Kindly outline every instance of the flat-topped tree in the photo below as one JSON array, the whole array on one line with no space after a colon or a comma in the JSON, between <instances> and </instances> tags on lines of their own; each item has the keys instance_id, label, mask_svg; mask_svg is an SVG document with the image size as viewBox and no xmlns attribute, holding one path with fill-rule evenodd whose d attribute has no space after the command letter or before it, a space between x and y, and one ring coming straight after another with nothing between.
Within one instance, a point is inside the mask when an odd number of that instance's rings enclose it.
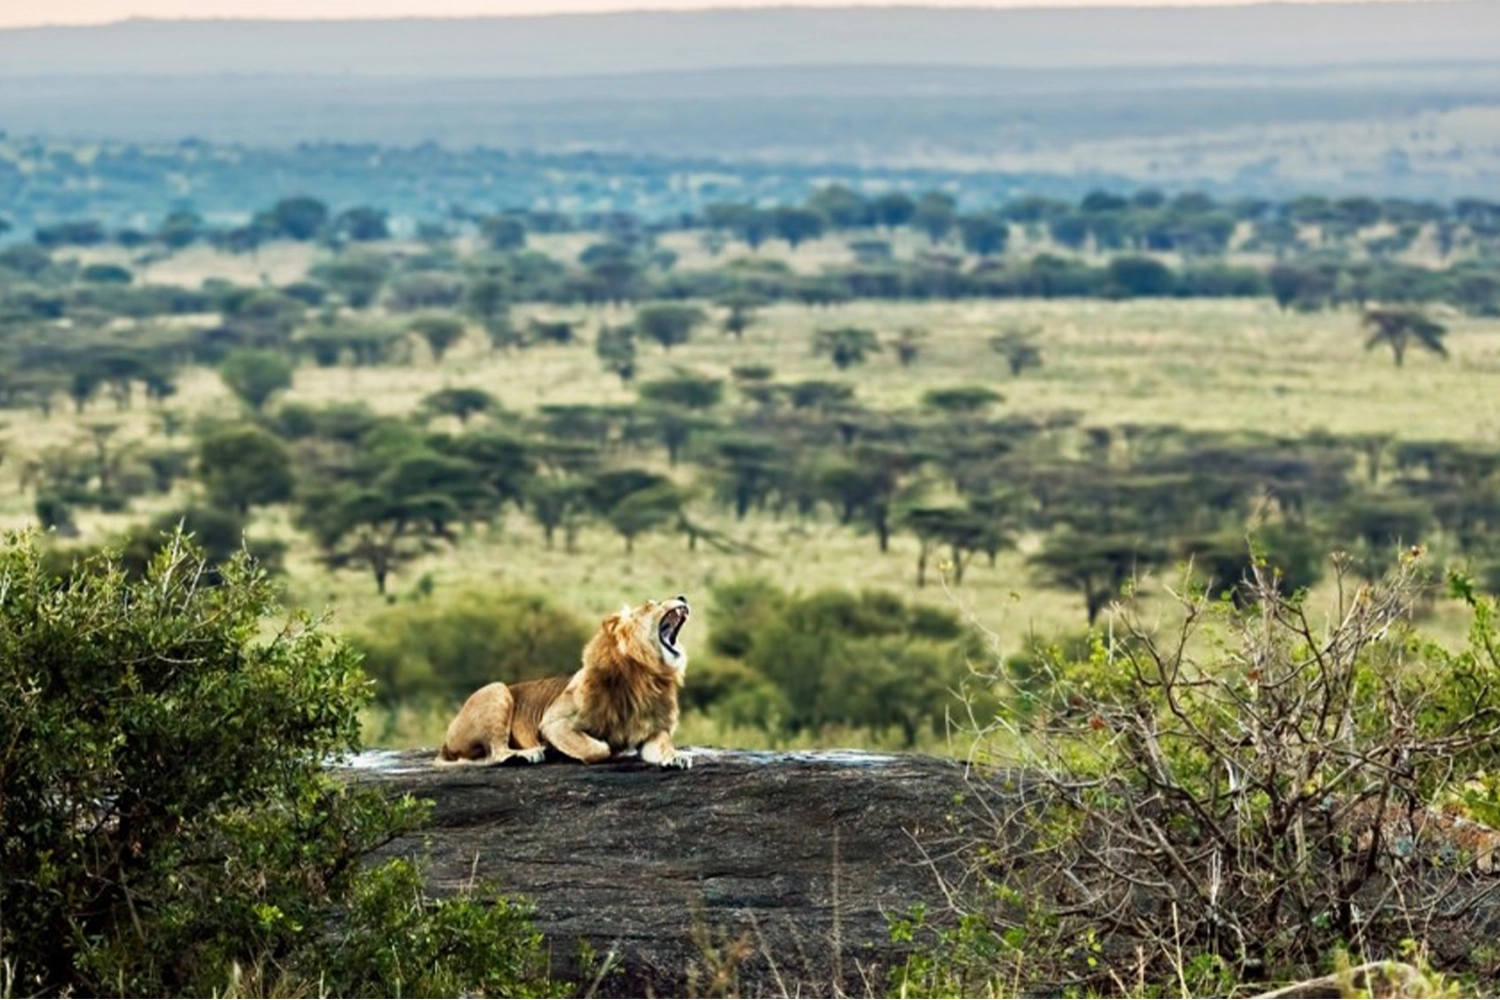
<instances>
[{"instance_id":1,"label":"flat-topped tree","mask_svg":"<svg viewBox=\"0 0 1500 1000\"><path fill-rule=\"evenodd\" d=\"M656 429L668 451L669 464L675 465L683 447L687 444L693 432L707 423L697 414L717 406L723 397L724 384L722 380L688 373L680 373L673 377L645 383L640 388L641 399L646 403L650 422Z\"/></svg>"},{"instance_id":2,"label":"flat-topped tree","mask_svg":"<svg viewBox=\"0 0 1500 1000\"><path fill-rule=\"evenodd\" d=\"M431 393L422 400L421 407L424 412L434 415L455 417L465 426L474 415L492 412L499 408L499 402L492 394L482 389L471 387L450 387Z\"/></svg>"},{"instance_id":3,"label":"flat-topped tree","mask_svg":"<svg viewBox=\"0 0 1500 1000\"><path fill-rule=\"evenodd\" d=\"M1038 368L1042 366L1042 355L1037 340L1038 331L1035 327L1018 328L1007 329L987 342L991 350L1003 357L1013 376L1018 376L1027 368Z\"/></svg>"},{"instance_id":4,"label":"flat-topped tree","mask_svg":"<svg viewBox=\"0 0 1500 1000\"><path fill-rule=\"evenodd\" d=\"M922 405L926 408L962 420L972 420L982 416L993 406L1004 400L1002 394L986 386L973 385L937 388L926 391L922 398Z\"/></svg>"},{"instance_id":5,"label":"flat-topped tree","mask_svg":"<svg viewBox=\"0 0 1500 1000\"><path fill-rule=\"evenodd\" d=\"M509 314L510 304L510 292L508 284L503 278L490 274L478 278L468 284L465 290L463 304L464 311L483 326L490 337L493 346L498 348L512 346L512 333Z\"/></svg>"},{"instance_id":6,"label":"flat-topped tree","mask_svg":"<svg viewBox=\"0 0 1500 1000\"><path fill-rule=\"evenodd\" d=\"M605 514L604 518L625 541L625 553L631 553L638 535L682 521L684 496L677 487L669 483L662 484L633 492L625 496Z\"/></svg>"},{"instance_id":7,"label":"flat-topped tree","mask_svg":"<svg viewBox=\"0 0 1500 1000\"><path fill-rule=\"evenodd\" d=\"M489 249L502 252L522 249L526 246L527 232L524 222L512 215L506 214L486 215L479 222L480 233Z\"/></svg>"},{"instance_id":8,"label":"flat-topped tree","mask_svg":"<svg viewBox=\"0 0 1500 1000\"><path fill-rule=\"evenodd\" d=\"M933 245L940 243L949 235L954 227L957 215L955 198L945 192L929 191L917 198L910 221L913 226L927 235Z\"/></svg>"},{"instance_id":9,"label":"flat-topped tree","mask_svg":"<svg viewBox=\"0 0 1500 1000\"><path fill-rule=\"evenodd\" d=\"M367 206L355 206L340 213L335 218L332 225L334 233L348 240L359 242L384 240L389 238L388 214L385 210Z\"/></svg>"},{"instance_id":10,"label":"flat-topped tree","mask_svg":"<svg viewBox=\"0 0 1500 1000\"><path fill-rule=\"evenodd\" d=\"M752 507L763 505L775 489L784 463L778 443L774 438L729 433L714 442L710 462L715 471L716 487L720 497L731 503L737 520L744 520Z\"/></svg>"},{"instance_id":11,"label":"flat-topped tree","mask_svg":"<svg viewBox=\"0 0 1500 1000\"><path fill-rule=\"evenodd\" d=\"M907 508L899 517L900 524L920 541L915 585L920 588L925 586L927 565L932 551L945 546L949 549L948 570L952 572L954 584L961 584L969 562L976 553L995 554L1015 543L1007 526L988 512L972 508L948 506Z\"/></svg>"},{"instance_id":12,"label":"flat-topped tree","mask_svg":"<svg viewBox=\"0 0 1500 1000\"><path fill-rule=\"evenodd\" d=\"M259 350L241 350L231 353L219 368L220 377L233 393L254 411L260 412L274 394L291 387L294 369L291 362L281 353Z\"/></svg>"},{"instance_id":13,"label":"flat-topped tree","mask_svg":"<svg viewBox=\"0 0 1500 1000\"><path fill-rule=\"evenodd\" d=\"M826 464L816 474L819 496L834 507L842 524L862 522L875 532L881 553L888 551L894 511L907 477L921 462L916 454L897 447L881 445L860 445L849 451L848 456Z\"/></svg>"},{"instance_id":14,"label":"flat-topped tree","mask_svg":"<svg viewBox=\"0 0 1500 1000\"><path fill-rule=\"evenodd\" d=\"M680 372L672 377L654 380L641 384L638 390L641 400L695 410L711 409L719 404L723 397L724 382L720 379L698 375L688 372Z\"/></svg>"},{"instance_id":15,"label":"flat-topped tree","mask_svg":"<svg viewBox=\"0 0 1500 1000\"><path fill-rule=\"evenodd\" d=\"M733 336L738 340L743 338L744 333L758 320L757 309L764 303L760 297L744 292L736 292L721 299L719 305L728 311L722 322L724 332Z\"/></svg>"},{"instance_id":16,"label":"flat-topped tree","mask_svg":"<svg viewBox=\"0 0 1500 1000\"><path fill-rule=\"evenodd\" d=\"M688 342L696 328L706 321L707 317L701 308L687 303L662 302L644 305L637 311L634 323L636 330L643 336L655 341L668 351L673 347Z\"/></svg>"},{"instance_id":17,"label":"flat-topped tree","mask_svg":"<svg viewBox=\"0 0 1500 1000\"><path fill-rule=\"evenodd\" d=\"M1009 226L1003 218L995 214L976 214L961 217L958 222L962 242L965 249L970 253L985 257L1004 253L1009 239Z\"/></svg>"},{"instance_id":18,"label":"flat-topped tree","mask_svg":"<svg viewBox=\"0 0 1500 1000\"><path fill-rule=\"evenodd\" d=\"M1443 341L1448 329L1416 309L1385 307L1367 307L1361 315L1361 326L1370 332L1365 344L1367 351L1383 344L1390 346L1397 367L1403 366L1405 355L1409 347L1415 345L1446 359L1448 353Z\"/></svg>"},{"instance_id":19,"label":"flat-topped tree","mask_svg":"<svg viewBox=\"0 0 1500 1000\"><path fill-rule=\"evenodd\" d=\"M1103 609L1115 598L1121 596L1124 586L1163 563L1168 555L1161 546L1136 536L1118 535L1095 536L1074 532L1061 532L1049 537L1041 550L1028 560L1047 584L1080 593L1085 602L1088 624L1092 627Z\"/></svg>"},{"instance_id":20,"label":"flat-topped tree","mask_svg":"<svg viewBox=\"0 0 1500 1000\"><path fill-rule=\"evenodd\" d=\"M866 360L868 355L879 352L882 348L878 338L874 332L863 328L845 327L819 330L814 336L813 349L815 354L828 356L839 370L843 371Z\"/></svg>"},{"instance_id":21,"label":"flat-topped tree","mask_svg":"<svg viewBox=\"0 0 1500 1000\"><path fill-rule=\"evenodd\" d=\"M575 553L577 534L589 511L585 481L571 477L558 478L538 476L531 479L525 484L525 498L533 518L543 530L545 545L550 550L554 548L556 531L561 528L564 534L565 551Z\"/></svg>"},{"instance_id":22,"label":"flat-topped tree","mask_svg":"<svg viewBox=\"0 0 1500 1000\"><path fill-rule=\"evenodd\" d=\"M345 252L331 260L319 263L310 270L309 276L333 290L352 308L363 309L374 303L390 274L390 262L383 256L368 252Z\"/></svg>"},{"instance_id":23,"label":"flat-topped tree","mask_svg":"<svg viewBox=\"0 0 1500 1000\"><path fill-rule=\"evenodd\" d=\"M828 221L822 213L810 208L791 206L781 206L772 210L772 221L776 235L787 242L793 250L802 243L822 236Z\"/></svg>"},{"instance_id":24,"label":"flat-topped tree","mask_svg":"<svg viewBox=\"0 0 1500 1000\"><path fill-rule=\"evenodd\" d=\"M496 509L509 502L519 506L523 501L527 483L536 470L536 461L529 443L501 431L488 428L439 441L436 446L444 454L470 463L477 473L479 481L490 491Z\"/></svg>"},{"instance_id":25,"label":"flat-topped tree","mask_svg":"<svg viewBox=\"0 0 1500 1000\"><path fill-rule=\"evenodd\" d=\"M299 241L311 240L322 232L329 219L328 207L320 200L305 196L296 196L279 200L269 210L259 217L276 235Z\"/></svg>"},{"instance_id":26,"label":"flat-topped tree","mask_svg":"<svg viewBox=\"0 0 1500 1000\"><path fill-rule=\"evenodd\" d=\"M462 340L466 331L464 323L456 315L441 313L432 313L416 317L408 324L408 329L419 337L427 344L435 360L440 362L450 348Z\"/></svg>"},{"instance_id":27,"label":"flat-topped tree","mask_svg":"<svg viewBox=\"0 0 1500 1000\"><path fill-rule=\"evenodd\" d=\"M898 362L903 368L907 368L915 363L930 335L927 330L919 327L908 326L901 329L899 334L890 341L890 345L896 355Z\"/></svg>"},{"instance_id":28,"label":"flat-topped tree","mask_svg":"<svg viewBox=\"0 0 1500 1000\"><path fill-rule=\"evenodd\" d=\"M635 328L627 325L605 325L600 328L595 341L595 352L605 370L619 377L623 385L628 385L637 375L637 349L635 339Z\"/></svg>"}]
</instances>

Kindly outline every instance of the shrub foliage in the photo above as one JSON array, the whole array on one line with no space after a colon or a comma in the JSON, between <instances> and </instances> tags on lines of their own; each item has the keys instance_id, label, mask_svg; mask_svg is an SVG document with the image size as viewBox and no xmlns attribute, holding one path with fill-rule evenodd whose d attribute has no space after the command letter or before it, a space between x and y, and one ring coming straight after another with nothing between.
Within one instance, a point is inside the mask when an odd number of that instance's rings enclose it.
<instances>
[{"instance_id":1,"label":"shrub foliage","mask_svg":"<svg viewBox=\"0 0 1500 1000\"><path fill-rule=\"evenodd\" d=\"M459 899L431 905L421 897L419 875L406 861L370 868L361 859L421 819L422 805L351 788L329 776L325 764L356 749L359 711L369 696L356 654L303 616L273 625L274 597L265 575L241 555L210 573L202 555L179 535L165 546L138 580L108 555L62 580L48 572L31 537L11 535L0 547L0 844L6 877L0 883L0 950L26 994L167 995L222 990L236 968L257 970L263 979L345 996L475 988L493 996L535 990L538 947L519 909Z\"/></svg>"}]
</instances>

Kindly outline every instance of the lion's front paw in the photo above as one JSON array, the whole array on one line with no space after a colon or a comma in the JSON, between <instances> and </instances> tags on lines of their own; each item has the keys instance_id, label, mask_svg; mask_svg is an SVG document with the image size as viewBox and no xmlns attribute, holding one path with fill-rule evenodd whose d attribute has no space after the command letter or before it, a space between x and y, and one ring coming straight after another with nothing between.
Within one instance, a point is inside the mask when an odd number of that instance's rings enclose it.
<instances>
[{"instance_id":1,"label":"lion's front paw","mask_svg":"<svg viewBox=\"0 0 1500 1000\"><path fill-rule=\"evenodd\" d=\"M692 767L692 758L690 754L678 753L673 756L660 762L660 766L666 768L671 768L688 769Z\"/></svg>"},{"instance_id":2,"label":"lion's front paw","mask_svg":"<svg viewBox=\"0 0 1500 1000\"><path fill-rule=\"evenodd\" d=\"M517 751L515 754L528 764L537 764L542 762L546 755L546 748L541 746Z\"/></svg>"}]
</instances>

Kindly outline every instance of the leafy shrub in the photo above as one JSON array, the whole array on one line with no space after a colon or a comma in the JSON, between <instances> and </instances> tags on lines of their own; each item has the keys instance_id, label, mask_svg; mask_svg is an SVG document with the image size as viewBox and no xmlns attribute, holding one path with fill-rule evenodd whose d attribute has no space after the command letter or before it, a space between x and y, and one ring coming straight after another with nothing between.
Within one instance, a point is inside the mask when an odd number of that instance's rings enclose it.
<instances>
[{"instance_id":1,"label":"leafy shrub","mask_svg":"<svg viewBox=\"0 0 1500 1000\"><path fill-rule=\"evenodd\" d=\"M501 590L469 591L447 600L398 606L377 615L355 641L364 653L365 670L376 683L376 699L383 705L464 698L486 683L573 672L579 665L582 648L592 633L591 628L537 595Z\"/></svg>"},{"instance_id":2,"label":"leafy shrub","mask_svg":"<svg viewBox=\"0 0 1500 1000\"><path fill-rule=\"evenodd\" d=\"M44 570L34 539L10 535L0 547L0 844L6 872L0 883L0 952L27 994L163 996L221 991L236 967L275 976L288 993L453 995L462 989L497 996L542 990L540 950L519 909L458 898L431 905L419 896L420 873L403 861L372 869L361 862L370 851L418 823L425 810L410 798L388 802L376 791L351 788L327 774L326 763L356 749L359 713L369 694L355 654L301 615L268 629L276 605L267 578L243 557L230 560L218 586L207 586L203 556L177 537L156 556L143 580L131 581L117 560L103 558L61 583Z\"/></svg>"},{"instance_id":3,"label":"leafy shrub","mask_svg":"<svg viewBox=\"0 0 1500 1000\"><path fill-rule=\"evenodd\" d=\"M806 596L788 594L767 583L749 580L716 590L710 649L715 655L741 661L751 677L771 683L779 698L751 683L721 686L727 700L732 693L739 702L733 713L740 722L754 705L768 713L753 721L798 732L834 724L898 729L909 745L923 728L938 729L969 679L968 663L978 652L975 638L950 614L919 606L908 606L893 594L869 591L857 595L831 589ZM717 674L727 670L718 663Z\"/></svg>"}]
</instances>

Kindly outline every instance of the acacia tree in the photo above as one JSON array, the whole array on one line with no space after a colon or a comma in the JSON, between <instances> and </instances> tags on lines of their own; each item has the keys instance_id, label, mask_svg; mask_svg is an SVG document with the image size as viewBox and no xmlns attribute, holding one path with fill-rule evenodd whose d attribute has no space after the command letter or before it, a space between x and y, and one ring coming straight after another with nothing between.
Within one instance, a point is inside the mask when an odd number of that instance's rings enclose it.
<instances>
[{"instance_id":1,"label":"acacia tree","mask_svg":"<svg viewBox=\"0 0 1500 1000\"><path fill-rule=\"evenodd\" d=\"M409 330L422 338L428 346L435 360L440 362L449 349L461 341L466 332L463 322L456 316L449 314L435 313L418 317L409 324Z\"/></svg>"},{"instance_id":2,"label":"acacia tree","mask_svg":"<svg viewBox=\"0 0 1500 1000\"><path fill-rule=\"evenodd\" d=\"M817 474L817 487L820 497L834 506L842 525L862 521L875 532L881 553L889 551L893 514L907 477L920 461L917 455L899 448L881 445L862 445L852 450L847 458L825 465Z\"/></svg>"},{"instance_id":3,"label":"acacia tree","mask_svg":"<svg viewBox=\"0 0 1500 1000\"><path fill-rule=\"evenodd\" d=\"M292 362L280 353L261 350L240 350L229 355L219 369L220 378L241 400L257 412L263 410L271 396L291 386L294 368Z\"/></svg>"},{"instance_id":4,"label":"acacia tree","mask_svg":"<svg viewBox=\"0 0 1500 1000\"><path fill-rule=\"evenodd\" d=\"M1004 398L1001 394L986 386L975 385L929 389L922 397L922 406L953 417L969 420L979 417Z\"/></svg>"},{"instance_id":5,"label":"acacia tree","mask_svg":"<svg viewBox=\"0 0 1500 1000\"><path fill-rule=\"evenodd\" d=\"M619 377L622 383L627 385L634 379L637 372L637 351L635 339L635 328L631 326L602 326L598 333L595 345L595 352L605 370Z\"/></svg>"},{"instance_id":6,"label":"acacia tree","mask_svg":"<svg viewBox=\"0 0 1500 1000\"><path fill-rule=\"evenodd\" d=\"M605 515L605 519L624 540L626 554L632 553L635 540L639 535L682 519L683 496L677 487L667 483L657 485L629 493L618 501Z\"/></svg>"},{"instance_id":7,"label":"acacia tree","mask_svg":"<svg viewBox=\"0 0 1500 1000\"><path fill-rule=\"evenodd\" d=\"M1025 369L1042 367L1042 356L1040 348L1036 341L1036 330L1029 329L1011 329L990 339L988 343L991 349L1004 358L1013 376L1019 376Z\"/></svg>"},{"instance_id":8,"label":"acacia tree","mask_svg":"<svg viewBox=\"0 0 1500 1000\"><path fill-rule=\"evenodd\" d=\"M928 561L934 549L945 546L949 549L948 567L956 584L961 584L970 560L978 552L995 553L1014 542L1002 524L986 517L976 510L942 505L942 507L912 507L903 512L899 522L919 540L919 551L915 584L920 588L925 586Z\"/></svg>"},{"instance_id":9,"label":"acacia tree","mask_svg":"<svg viewBox=\"0 0 1500 1000\"><path fill-rule=\"evenodd\" d=\"M1397 368L1403 366L1406 352L1413 344L1441 357L1447 357L1447 350L1442 340L1448 331L1446 327L1430 319L1418 310L1401 308L1371 308L1365 309L1361 316L1361 325L1370 332L1365 345L1367 351L1383 344L1391 348Z\"/></svg>"},{"instance_id":10,"label":"acacia tree","mask_svg":"<svg viewBox=\"0 0 1500 1000\"><path fill-rule=\"evenodd\" d=\"M875 333L866 329L847 327L821 330L814 335L813 353L828 356L839 370L845 370L866 360L868 355L881 351L881 345Z\"/></svg>"},{"instance_id":11,"label":"acacia tree","mask_svg":"<svg viewBox=\"0 0 1500 1000\"><path fill-rule=\"evenodd\" d=\"M493 412L499 408L499 401L490 393L482 389L471 387L450 387L432 393L422 399L421 408L424 412L435 415L456 417L464 426L476 414Z\"/></svg>"},{"instance_id":12,"label":"acacia tree","mask_svg":"<svg viewBox=\"0 0 1500 1000\"><path fill-rule=\"evenodd\" d=\"M942 192L930 191L921 195L915 204L911 218L911 224L927 235L931 243L935 245L943 241L953 229L957 216L956 203L952 196Z\"/></svg>"},{"instance_id":13,"label":"acacia tree","mask_svg":"<svg viewBox=\"0 0 1500 1000\"><path fill-rule=\"evenodd\" d=\"M898 362L903 368L907 368L915 363L929 337L928 331L918 327L905 327L891 340L890 345L896 354Z\"/></svg>"},{"instance_id":14,"label":"acacia tree","mask_svg":"<svg viewBox=\"0 0 1500 1000\"><path fill-rule=\"evenodd\" d=\"M291 497L294 483L290 455L282 440L252 423L213 431L200 440L197 458L197 474L214 504L245 514L254 506L283 502Z\"/></svg>"},{"instance_id":15,"label":"acacia tree","mask_svg":"<svg viewBox=\"0 0 1500 1000\"><path fill-rule=\"evenodd\" d=\"M525 496L533 518L543 530L545 545L549 550L554 548L556 531L561 528L564 534L565 550L570 554L575 552L578 532L588 511L587 483L577 478L557 478L537 477L527 483Z\"/></svg>"},{"instance_id":16,"label":"acacia tree","mask_svg":"<svg viewBox=\"0 0 1500 1000\"><path fill-rule=\"evenodd\" d=\"M718 405L723 397L723 380L683 373L671 378L644 383L639 390L651 424L660 436L667 449L669 465L675 466L682 451L695 431L707 423L699 414Z\"/></svg>"},{"instance_id":17,"label":"acacia tree","mask_svg":"<svg viewBox=\"0 0 1500 1000\"><path fill-rule=\"evenodd\" d=\"M1050 536L1041 550L1029 560L1046 584L1079 593L1084 598L1088 624L1092 627L1100 614L1110 601L1120 596L1124 586L1163 562L1167 554L1160 546L1131 536L1115 535L1096 536L1066 532Z\"/></svg>"},{"instance_id":18,"label":"acacia tree","mask_svg":"<svg viewBox=\"0 0 1500 1000\"><path fill-rule=\"evenodd\" d=\"M304 491L297 523L313 534L329 567L362 566L371 570L379 594L385 595L389 574L403 564L433 549L437 540L453 541L453 526L490 513L498 502L495 492L485 484L478 469L471 462L420 451L397 458L368 486L343 483L316 486Z\"/></svg>"},{"instance_id":19,"label":"acacia tree","mask_svg":"<svg viewBox=\"0 0 1500 1000\"><path fill-rule=\"evenodd\" d=\"M691 339L693 331L708 318L700 307L682 303L665 302L642 306L637 312L634 325L641 335L655 341L668 351L674 346L686 343Z\"/></svg>"},{"instance_id":20,"label":"acacia tree","mask_svg":"<svg viewBox=\"0 0 1500 1000\"><path fill-rule=\"evenodd\" d=\"M758 320L757 311L762 302L759 297L745 293L735 293L724 298L719 304L728 310L722 324L725 332L733 336L738 340L743 339L743 334Z\"/></svg>"}]
</instances>

